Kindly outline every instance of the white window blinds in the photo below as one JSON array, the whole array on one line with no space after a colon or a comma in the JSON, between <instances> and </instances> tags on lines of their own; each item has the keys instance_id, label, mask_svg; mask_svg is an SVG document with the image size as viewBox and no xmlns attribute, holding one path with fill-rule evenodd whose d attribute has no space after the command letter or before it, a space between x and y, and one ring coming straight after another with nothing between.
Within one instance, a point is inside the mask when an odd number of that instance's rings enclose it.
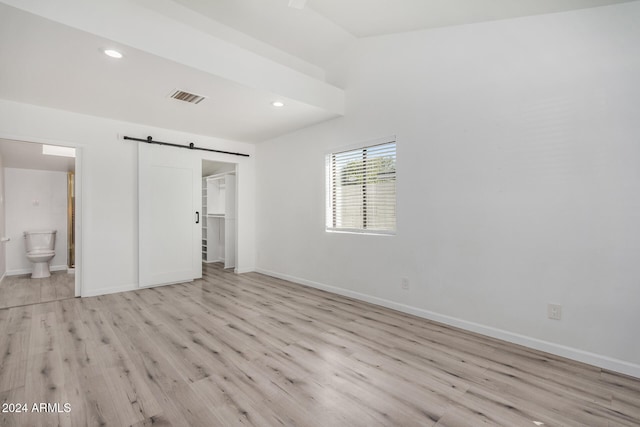
<instances>
[{"instance_id":1,"label":"white window blinds","mask_svg":"<svg viewBox=\"0 0 640 427\"><path fill-rule=\"evenodd\" d=\"M327 156L327 213L326 230L331 231L345 231L367 233L394 234L396 229L396 145L395 141L385 143L337 153L332 153Z\"/></svg>"}]
</instances>

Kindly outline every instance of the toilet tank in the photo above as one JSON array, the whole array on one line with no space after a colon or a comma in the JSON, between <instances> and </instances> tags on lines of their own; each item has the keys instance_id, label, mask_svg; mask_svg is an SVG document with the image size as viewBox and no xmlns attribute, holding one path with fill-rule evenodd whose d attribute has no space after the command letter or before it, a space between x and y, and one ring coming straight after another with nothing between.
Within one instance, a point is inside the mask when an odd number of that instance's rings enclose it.
<instances>
[{"instance_id":1,"label":"toilet tank","mask_svg":"<svg viewBox=\"0 0 640 427\"><path fill-rule=\"evenodd\" d=\"M36 250L54 250L55 246L55 242L56 230L42 230L38 231L25 231L24 234L26 251L29 252Z\"/></svg>"}]
</instances>

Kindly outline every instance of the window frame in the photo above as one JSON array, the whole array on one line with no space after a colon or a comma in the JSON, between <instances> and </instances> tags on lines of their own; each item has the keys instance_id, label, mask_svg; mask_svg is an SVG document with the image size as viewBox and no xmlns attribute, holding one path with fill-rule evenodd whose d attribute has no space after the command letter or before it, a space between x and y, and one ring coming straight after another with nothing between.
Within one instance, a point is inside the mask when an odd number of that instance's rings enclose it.
<instances>
[{"instance_id":1,"label":"window frame","mask_svg":"<svg viewBox=\"0 0 640 427\"><path fill-rule=\"evenodd\" d=\"M333 225L335 217L336 195L332 188L335 178L332 174L332 164L335 159L334 155L353 151L364 150L378 146L391 143L395 144L395 150L394 154L397 162L397 139L395 135L391 136L335 148L325 152L325 185L326 201L325 224L325 233L351 234L366 235L395 236L397 232L397 166L394 172L394 179L396 183L395 198L395 210L394 230L369 229L365 228L337 227ZM365 200L363 206L367 205ZM366 208L363 214L366 215ZM366 218L363 220L366 225Z\"/></svg>"}]
</instances>

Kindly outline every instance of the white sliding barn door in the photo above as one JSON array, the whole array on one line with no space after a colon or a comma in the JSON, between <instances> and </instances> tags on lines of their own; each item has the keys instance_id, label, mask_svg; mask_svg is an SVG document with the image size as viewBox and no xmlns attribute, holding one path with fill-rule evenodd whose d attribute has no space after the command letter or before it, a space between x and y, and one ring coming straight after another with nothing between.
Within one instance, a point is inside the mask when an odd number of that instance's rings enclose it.
<instances>
[{"instance_id":1,"label":"white sliding barn door","mask_svg":"<svg viewBox=\"0 0 640 427\"><path fill-rule=\"evenodd\" d=\"M200 255L202 230L201 223L201 159L188 150L141 143L139 147L138 161L139 171L139 287L145 287L194 280L202 275L201 257Z\"/></svg>"}]
</instances>

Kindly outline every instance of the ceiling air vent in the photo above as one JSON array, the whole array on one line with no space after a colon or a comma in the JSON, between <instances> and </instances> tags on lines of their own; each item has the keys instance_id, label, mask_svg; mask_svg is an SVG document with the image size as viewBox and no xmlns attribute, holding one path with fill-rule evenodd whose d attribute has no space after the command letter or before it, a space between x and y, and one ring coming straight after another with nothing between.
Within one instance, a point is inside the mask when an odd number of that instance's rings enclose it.
<instances>
[{"instance_id":1,"label":"ceiling air vent","mask_svg":"<svg viewBox=\"0 0 640 427\"><path fill-rule=\"evenodd\" d=\"M179 90L177 90L170 95L171 98L190 103L194 104L198 104L203 101L206 97Z\"/></svg>"}]
</instances>

